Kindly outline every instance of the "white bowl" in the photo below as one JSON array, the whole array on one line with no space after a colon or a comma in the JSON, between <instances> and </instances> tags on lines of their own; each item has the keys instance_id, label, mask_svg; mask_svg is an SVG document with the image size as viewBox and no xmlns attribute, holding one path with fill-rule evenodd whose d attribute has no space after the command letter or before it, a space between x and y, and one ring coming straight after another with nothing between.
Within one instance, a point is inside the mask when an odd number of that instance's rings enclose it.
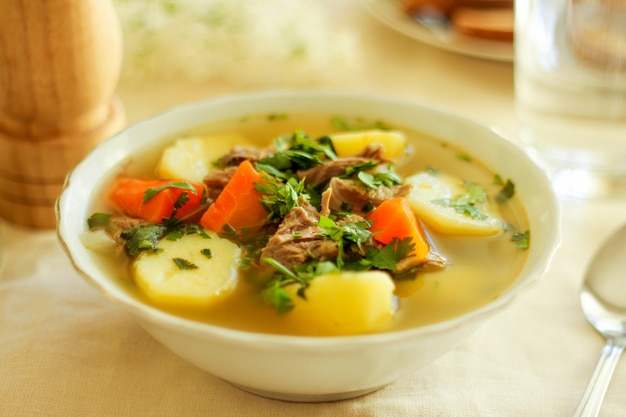
<instances>
[{"instance_id":1,"label":"white bowl","mask_svg":"<svg viewBox=\"0 0 626 417\"><path fill-rule=\"evenodd\" d=\"M98 146L70 174L57 204L58 235L75 268L92 284L107 296L129 310L151 335L181 357L214 375L251 392L274 398L296 401L325 401L349 398L375 390L423 367L452 349L488 317L506 305L531 282L539 277L547 267L560 239L560 210L547 176L519 148L488 128L444 112L396 99L336 92L281 91L222 97L177 108L132 126ZM140 302L127 291L122 284L104 273L93 261L92 254L81 243L79 236L85 229L92 198L92 190L97 189L104 176L119 168L132 155L140 155L146 148L165 144L172 136L188 128L248 114L322 111L329 114L355 113L431 134L478 155L489 168L515 181L517 194L524 203L532 233L532 242L525 265L513 285L487 305L456 318L426 326L380 334L337 337L300 337L250 333L212 326L172 315Z\"/></svg>"}]
</instances>

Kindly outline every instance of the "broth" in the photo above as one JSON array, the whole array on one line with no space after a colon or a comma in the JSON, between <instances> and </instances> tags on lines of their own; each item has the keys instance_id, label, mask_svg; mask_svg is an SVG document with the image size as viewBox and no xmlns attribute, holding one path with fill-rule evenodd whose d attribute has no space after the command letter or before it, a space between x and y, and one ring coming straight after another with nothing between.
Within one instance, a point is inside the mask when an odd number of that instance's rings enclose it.
<instances>
[{"instance_id":1,"label":"broth","mask_svg":"<svg viewBox=\"0 0 626 417\"><path fill-rule=\"evenodd\" d=\"M399 298L394 320L387 330L396 330L425 325L453 318L486 304L500 295L512 284L525 262L527 252L514 247L510 232L491 237L466 237L441 235L425 227L436 248L450 263L444 270L433 272L420 272L415 280L400 282L398 286L413 286L419 289L408 298ZM308 329L290 318L289 313L280 315L271 307L259 300L257 286L251 284L245 279L239 279L234 292L202 310L194 309L156 307L176 315L222 327L255 332L302 335L310 335ZM440 171L477 184L492 196L502 187L493 181L496 174L477 161L466 157L466 152L448 145L439 139L397 126L392 126L405 133L410 146L407 154L396 166L398 174L405 176L433 167ZM255 116L198 127L177 137L205 135L223 132L239 132L265 147L275 137L299 129L314 137L339 131L328 115L314 114L291 114L287 115ZM516 196L499 207L499 215L512 231L524 231L529 229L523 206ZM120 268L120 259L93 253L100 266L115 274L118 280L136 297L150 303L133 284L129 269ZM133 161L123 168L126 174L151 176L161 151L152 149L139 161ZM104 201L105 192L101 192L91 212L113 210ZM370 128L371 124L356 118L344 120L357 127Z\"/></svg>"}]
</instances>

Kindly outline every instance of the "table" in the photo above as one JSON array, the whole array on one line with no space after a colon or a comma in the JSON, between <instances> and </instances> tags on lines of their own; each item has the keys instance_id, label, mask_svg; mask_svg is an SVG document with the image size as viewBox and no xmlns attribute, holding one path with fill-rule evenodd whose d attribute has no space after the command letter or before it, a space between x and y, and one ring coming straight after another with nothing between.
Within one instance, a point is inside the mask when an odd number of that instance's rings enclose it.
<instances>
[{"instance_id":1,"label":"table","mask_svg":"<svg viewBox=\"0 0 626 417\"><path fill-rule=\"evenodd\" d=\"M608 200L591 202L562 201L563 223L562 242L546 274L505 309L486 323L458 347L429 366L374 393L356 399L331 403L301 404L266 399L242 391L184 362L147 335L123 309L103 297L79 277L60 247L55 232L25 229L1 220L0 233L3 258L0 285L0 417L63 416L319 416L566 416L572 414L591 374L604 341L584 319L578 303L578 289L589 261L603 240L626 221L625 201ZM510 140L515 141L512 65L456 55L406 38L373 19L356 0L345 0L339 5L329 1L317 3L327 8L328 17L355 36L359 64L337 70L337 77L303 78L289 85L279 79L240 85L236 79L199 82L183 79L153 86L122 81L118 93L126 107L129 123L185 102L195 101L227 93L286 87L328 88L381 94L408 99L441 108L498 129ZM626 365L623 360L617 369L600 415L622 417L626 411Z\"/></svg>"}]
</instances>

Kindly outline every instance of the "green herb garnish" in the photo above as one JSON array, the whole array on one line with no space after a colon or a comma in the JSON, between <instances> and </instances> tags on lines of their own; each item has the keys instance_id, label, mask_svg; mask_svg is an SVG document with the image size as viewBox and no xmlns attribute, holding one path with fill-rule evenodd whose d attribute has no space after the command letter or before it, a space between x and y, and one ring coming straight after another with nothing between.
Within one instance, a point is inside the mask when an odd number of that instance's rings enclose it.
<instances>
[{"instance_id":1,"label":"green herb garnish","mask_svg":"<svg viewBox=\"0 0 626 417\"><path fill-rule=\"evenodd\" d=\"M279 222L293 209L298 206L301 199L308 200L308 195L306 192L306 186L304 180L299 181L294 177L288 179L285 184L268 176L265 176L267 182L255 183L255 190L263 195L259 201L268 213L266 223Z\"/></svg>"},{"instance_id":2,"label":"green herb garnish","mask_svg":"<svg viewBox=\"0 0 626 417\"><path fill-rule=\"evenodd\" d=\"M189 270L198 269L198 266L187 260L182 258L172 258L173 261L178 268L182 270Z\"/></svg>"},{"instance_id":3,"label":"green herb garnish","mask_svg":"<svg viewBox=\"0 0 626 417\"><path fill-rule=\"evenodd\" d=\"M119 236L126 241L126 249L130 256L135 256L144 251L158 251L158 240L163 236L167 229L166 225L155 224L157 225L152 225L136 227L123 231Z\"/></svg>"},{"instance_id":4,"label":"green herb garnish","mask_svg":"<svg viewBox=\"0 0 626 417\"><path fill-rule=\"evenodd\" d=\"M372 267L385 270L394 271L398 262L400 260L409 256L415 248L415 245L410 237L402 239L394 239L389 244L385 245L382 249L370 248L367 255L363 261L364 266L370 261Z\"/></svg>"},{"instance_id":5,"label":"green herb garnish","mask_svg":"<svg viewBox=\"0 0 626 417\"><path fill-rule=\"evenodd\" d=\"M150 188L145 191L143 201L144 204L157 194L162 191L169 188L174 188L188 190L192 192L193 194L197 194L197 190L190 182L186 181L181 181L179 182L173 182L165 184L159 187Z\"/></svg>"},{"instance_id":6,"label":"green herb garnish","mask_svg":"<svg viewBox=\"0 0 626 417\"><path fill-rule=\"evenodd\" d=\"M504 184L503 186L496 196L496 201L500 204L502 204L506 202L514 196L515 192L515 187L514 183L510 180L507 180Z\"/></svg>"},{"instance_id":7,"label":"green herb garnish","mask_svg":"<svg viewBox=\"0 0 626 417\"><path fill-rule=\"evenodd\" d=\"M371 173L367 172L377 167L379 164L372 161L356 164L346 169L345 174L341 175L340 178L348 178L354 175L365 185L370 188L376 189L382 186L390 187L401 184L402 180L395 172L392 165L388 165L387 170L379 172Z\"/></svg>"},{"instance_id":8,"label":"green herb garnish","mask_svg":"<svg viewBox=\"0 0 626 417\"><path fill-rule=\"evenodd\" d=\"M262 260L272 266L276 271L266 285L261 294L264 299L277 310L278 314L283 314L293 309L294 305L293 301L291 297L284 287L294 284L299 286L296 293L299 297L306 299L305 291L311 280L320 275L338 271L338 268L331 262L313 262L301 265L294 265L294 271L291 270L272 258L263 258Z\"/></svg>"},{"instance_id":9,"label":"green herb garnish","mask_svg":"<svg viewBox=\"0 0 626 417\"><path fill-rule=\"evenodd\" d=\"M513 242L514 242L516 248L520 249L525 250L529 249L530 243L530 231L525 231L527 232L519 232L513 233L511 240Z\"/></svg>"},{"instance_id":10,"label":"green herb garnish","mask_svg":"<svg viewBox=\"0 0 626 417\"><path fill-rule=\"evenodd\" d=\"M435 168L431 166L428 166L425 170L425 172L432 176L437 176L441 175L440 171Z\"/></svg>"},{"instance_id":11,"label":"green herb garnish","mask_svg":"<svg viewBox=\"0 0 626 417\"><path fill-rule=\"evenodd\" d=\"M93 213L87 220L88 228L91 230L102 227L105 227L108 223L108 222L112 215L111 214L103 213Z\"/></svg>"},{"instance_id":12,"label":"green herb garnish","mask_svg":"<svg viewBox=\"0 0 626 417\"><path fill-rule=\"evenodd\" d=\"M480 220L485 220L488 216L480 211L479 206L487 202L487 196L484 190L473 183L465 182L464 186L467 192L454 198L448 199L441 199L433 200L432 202L441 206L453 208L456 212L467 215L473 219Z\"/></svg>"},{"instance_id":13,"label":"green herb garnish","mask_svg":"<svg viewBox=\"0 0 626 417\"><path fill-rule=\"evenodd\" d=\"M343 257L346 245L354 243L360 252L363 252L362 245L369 240L372 234L369 230L371 224L368 220L364 220L357 222L350 222L339 225L329 217L321 215L317 225L324 230L326 236L338 243L338 249L337 266L341 269L344 261Z\"/></svg>"},{"instance_id":14,"label":"green herb garnish","mask_svg":"<svg viewBox=\"0 0 626 417\"><path fill-rule=\"evenodd\" d=\"M386 130L391 130L391 127L385 123L379 120L368 120L360 117L349 119L344 117L340 117L336 116L336 117L331 118L331 125L336 129L342 131L350 131L369 130L373 129Z\"/></svg>"},{"instance_id":15,"label":"green herb garnish","mask_svg":"<svg viewBox=\"0 0 626 417\"><path fill-rule=\"evenodd\" d=\"M305 170L320 165L328 160L333 160L337 158L332 143L328 137L322 137L317 140L307 135L299 129L291 135L281 136L274 140L275 153L259 161L262 166L268 165L281 172L284 178L288 178L295 175L298 170Z\"/></svg>"}]
</instances>

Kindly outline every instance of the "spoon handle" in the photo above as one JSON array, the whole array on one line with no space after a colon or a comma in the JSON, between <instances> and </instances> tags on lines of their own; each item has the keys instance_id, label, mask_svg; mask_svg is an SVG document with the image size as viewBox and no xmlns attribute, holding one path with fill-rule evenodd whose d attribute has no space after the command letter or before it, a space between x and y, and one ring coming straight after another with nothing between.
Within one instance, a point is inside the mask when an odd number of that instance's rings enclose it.
<instances>
[{"instance_id":1,"label":"spoon handle","mask_svg":"<svg viewBox=\"0 0 626 417\"><path fill-rule=\"evenodd\" d=\"M572 417L594 417L598 416L600 408L615 368L626 345L626 338L620 338L608 337L587 387Z\"/></svg>"}]
</instances>

